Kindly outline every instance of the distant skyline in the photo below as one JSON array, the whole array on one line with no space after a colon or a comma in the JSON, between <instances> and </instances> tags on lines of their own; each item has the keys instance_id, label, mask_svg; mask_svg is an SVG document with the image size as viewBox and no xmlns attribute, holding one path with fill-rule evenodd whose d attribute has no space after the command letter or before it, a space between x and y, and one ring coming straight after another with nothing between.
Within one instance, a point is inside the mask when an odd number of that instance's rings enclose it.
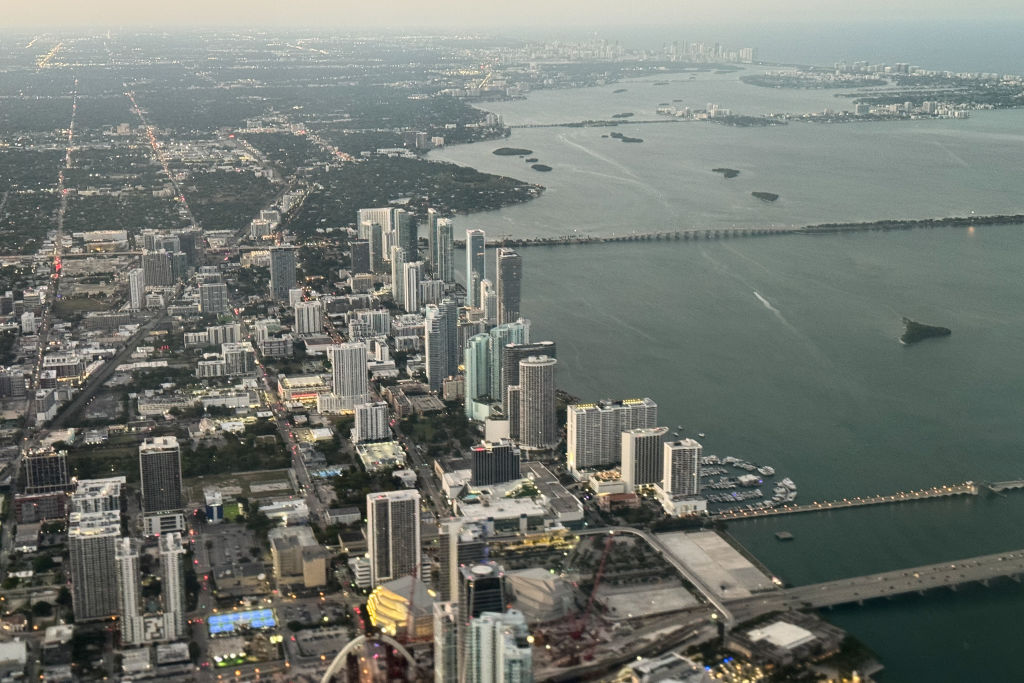
<instances>
[{"instance_id":1,"label":"distant skyline","mask_svg":"<svg viewBox=\"0 0 1024 683\"><path fill-rule=\"evenodd\" d=\"M835 0L780 0L771 4L756 0L735 0L729 3L710 4L691 0L639 0L633 3L605 2L598 0L520 0L514 4L495 4L464 0L425 2L418 0L382 0L375 2L316 0L294 0L283 3L276 0L182 0L169 4L121 0L57 0L47 3L20 3L5 8L3 28L48 28L142 26L177 28L192 26L361 28L394 29L495 29L533 26L571 31L586 27L633 27L713 23L750 23L823 22L906 20L1024 21L1024 5L1014 0L980 0L972 4L953 0L912 0L903 3L875 0L848 3Z\"/></svg>"}]
</instances>

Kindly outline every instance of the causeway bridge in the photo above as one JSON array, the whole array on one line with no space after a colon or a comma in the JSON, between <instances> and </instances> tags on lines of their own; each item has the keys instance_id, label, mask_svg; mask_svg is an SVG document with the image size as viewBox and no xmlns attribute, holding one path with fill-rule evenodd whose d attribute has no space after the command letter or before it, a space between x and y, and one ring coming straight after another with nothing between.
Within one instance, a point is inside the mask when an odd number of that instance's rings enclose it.
<instances>
[{"instance_id":1,"label":"causeway bridge","mask_svg":"<svg viewBox=\"0 0 1024 683\"><path fill-rule=\"evenodd\" d=\"M1007 577L1019 582L1024 570L1024 549L950 561L762 593L725 603L738 623L773 611L813 609L853 603L861 604L866 600L912 593L943 587L954 589L963 584L978 582L987 586L989 581L996 578Z\"/></svg>"},{"instance_id":2,"label":"causeway bridge","mask_svg":"<svg viewBox=\"0 0 1024 683\"><path fill-rule=\"evenodd\" d=\"M898 492L894 494L847 498L839 500L815 502L799 505L790 504L767 508L724 510L712 516L719 520L739 520L800 513L844 509L874 505L899 503L962 495L978 495L982 487L972 481L956 484L936 486L924 489ZM1024 482L1020 482L1022 488L1024 488ZM996 485L988 485L989 488Z\"/></svg>"}]
</instances>

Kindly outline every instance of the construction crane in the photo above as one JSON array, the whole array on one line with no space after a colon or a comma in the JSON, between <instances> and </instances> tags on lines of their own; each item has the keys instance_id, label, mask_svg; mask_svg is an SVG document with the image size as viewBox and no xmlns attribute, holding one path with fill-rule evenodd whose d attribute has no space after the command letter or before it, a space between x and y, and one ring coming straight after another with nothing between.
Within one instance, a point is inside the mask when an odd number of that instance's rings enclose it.
<instances>
[{"instance_id":1,"label":"construction crane","mask_svg":"<svg viewBox=\"0 0 1024 683\"><path fill-rule=\"evenodd\" d=\"M594 577L594 582L585 608L581 613L576 623L575 627L570 634L574 641L580 641L587 624L588 618L592 609L595 597L601 581L608 556L614 541L614 532L609 532L604 547L599 565Z\"/></svg>"}]
</instances>

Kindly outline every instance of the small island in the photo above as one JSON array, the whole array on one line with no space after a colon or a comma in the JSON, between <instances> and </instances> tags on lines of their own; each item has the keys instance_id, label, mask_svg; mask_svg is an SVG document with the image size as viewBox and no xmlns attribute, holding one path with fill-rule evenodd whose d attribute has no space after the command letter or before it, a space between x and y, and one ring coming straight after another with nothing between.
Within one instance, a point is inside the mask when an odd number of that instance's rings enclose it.
<instances>
[{"instance_id":1,"label":"small island","mask_svg":"<svg viewBox=\"0 0 1024 683\"><path fill-rule=\"evenodd\" d=\"M542 172L550 172L553 167L543 164L536 163L531 165L531 168L537 171Z\"/></svg>"},{"instance_id":2,"label":"small island","mask_svg":"<svg viewBox=\"0 0 1024 683\"><path fill-rule=\"evenodd\" d=\"M617 113L612 115L612 119L621 119L635 116L633 112L624 112L622 113Z\"/></svg>"},{"instance_id":3,"label":"small island","mask_svg":"<svg viewBox=\"0 0 1024 683\"><path fill-rule=\"evenodd\" d=\"M617 139L625 143L642 143L644 139L631 137L617 132L610 133L610 137Z\"/></svg>"},{"instance_id":4,"label":"small island","mask_svg":"<svg viewBox=\"0 0 1024 683\"><path fill-rule=\"evenodd\" d=\"M492 153L499 156L524 156L533 154L533 151L528 149L508 147L502 147L494 150Z\"/></svg>"},{"instance_id":5,"label":"small island","mask_svg":"<svg viewBox=\"0 0 1024 683\"><path fill-rule=\"evenodd\" d=\"M538 162L538 158L534 157L530 157L525 159L526 164L527 163L534 163Z\"/></svg>"},{"instance_id":6,"label":"small island","mask_svg":"<svg viewBox=\"0 0 1024 683\"><path fill-rule=\"evenodd\" d=\"M766 202L773 202L780 198L778 194L767 192L755 191L751 192L752 196Z\"/></svg>"},{"instance_id":7,"label":"small island","mask_svg":"<svg viewBox=\"0 0 1024 683\"><path fill-rule=\"evenodd\" d=\"M737 177L740 173L740 171L735 169L721 167L712 169L712 172L722 174L725 179L729 179Z\"/></svg>"},{"instance_id":8,"label":"small island","mask_svg":"<svg viewBox=\"0 0 1024 683\"><path fill-rule=\"evenodd\" d=\"M904 317L903 321L905 328L904 332L899 339L902 344L907 345L913 344L928 338L950 336L952 331L948 328L920 323Z\"/></svg>"},{"instance_id":9,"label":"small island","mask_svg":"<svg viewBox=\"0 0 1024 683\"><path fill-rule=\"evenodd\" d=\"M621 88L613 91L613 94L618 94L622 93L627 92L627 89L625 88Z\"/></svg>"}]
</instances>

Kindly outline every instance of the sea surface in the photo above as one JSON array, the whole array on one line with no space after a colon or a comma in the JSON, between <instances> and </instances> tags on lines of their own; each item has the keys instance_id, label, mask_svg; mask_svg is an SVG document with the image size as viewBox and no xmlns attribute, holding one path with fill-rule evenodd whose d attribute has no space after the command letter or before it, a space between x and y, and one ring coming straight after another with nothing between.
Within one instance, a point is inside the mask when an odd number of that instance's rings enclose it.
<instances>
[{"instance_id":1,"label":"sea surface","mask_svg":"<svg viewBox=\"0 0 1024 683\"><path fill-rule=\"evenodd\" d=\"M1024 362L1024 225L869 233L524 248L523 312L533 322L533 338L558 341L560 386L585 400L650 395L660 406L661 423L701 438L706 451L772 465L799 485L799 502L881 493L939 484L1024 478ZM516 128L507 144L530 148L555 171L534 174L521 159L492 156L493 142L449 148L431 156L544 183L550 190L532 203L457 219L456 227L483 227L490 235L557 235L575 231L604 234L695 226L789 225L844 220L1024 212L1019 160L1024 149L1024 111L980 112L968 120L737 129L696 122L618 128L646 142L633 145L602 138L603 129ZM729 530L782 580L801 584L1024 547L1024 491L735 523ZM838 609L825 615L867 643L887 666L881 681L1021 681L1019 615L1024 609L1024 591L1018 583L998 580L990 588L972 587ZM586 90L537 92L524 101L490 104L510 125L592 118L628 111L647 117L658 103L680 97L718 102L739 112L818 110L833 100L829 91L762 91L721 73L661 87L646 79ZM953 329L952 336L905 347L898 342L903 316ZM778 203L766 206L748 195L753 190L778 192ZM741 169L740 177L727 181L709 171L718 165ZM794 533L791 544L774 540L778 529Z\"/></svg>"}]
</instances>

